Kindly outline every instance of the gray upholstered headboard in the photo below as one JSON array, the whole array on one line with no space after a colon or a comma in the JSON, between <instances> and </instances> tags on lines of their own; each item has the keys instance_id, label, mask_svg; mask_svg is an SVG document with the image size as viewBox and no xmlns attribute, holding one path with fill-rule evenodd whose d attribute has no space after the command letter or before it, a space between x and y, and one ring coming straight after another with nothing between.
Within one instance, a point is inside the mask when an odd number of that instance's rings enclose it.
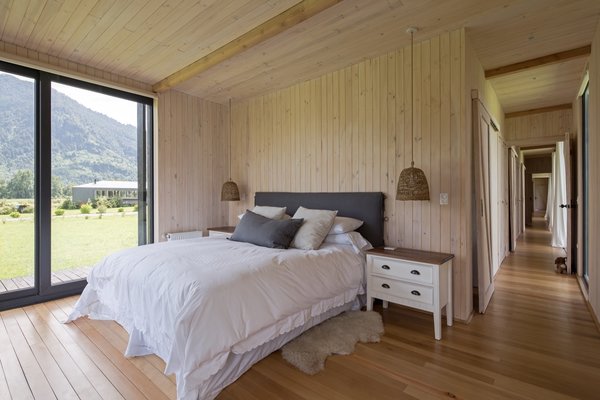
<instances>
[{"instance_id":1,"label":"gray upholstered headboard","mask_svg":"<svg viewBox=\"0 0 600 400\"><path fill-rule=\"evenodd\" d=\"M375 247L384 246L383 234L384 228L384 195L380 192L338 192L324 193L276 192L256 192L255 197L255 205L287 207L287 213L293 215L299 206L314 209L338 210L338 215L360 219L365 223L357 230Z\"/></svg>"}]
</instances>

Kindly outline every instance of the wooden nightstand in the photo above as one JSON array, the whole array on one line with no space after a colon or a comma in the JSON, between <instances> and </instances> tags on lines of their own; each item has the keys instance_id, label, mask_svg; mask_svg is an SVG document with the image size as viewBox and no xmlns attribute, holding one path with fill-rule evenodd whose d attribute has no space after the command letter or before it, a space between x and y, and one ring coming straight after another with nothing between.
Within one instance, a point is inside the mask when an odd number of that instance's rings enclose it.
<instances>
[{"instance_id":1,"label":"wooden nightstand","mask_svg":"<svg viewBox=\"0 0 600 400\"><path fill-rule=\"evenodd\" d=\"M441 310L446 307L447 326L452 326L453 322L452 289L452 254L439 253L408 249L388 249L378 248L367 251L367 310L372 310L373 298L383 299L385 308L388 301L433 313L435 340L441 340Z\"/></svg>"},{"instance_id":2,"label":"wooden nightstand","mask_svg":"<svg viewBox=\"0 0 600 400\"><path fill-rule=\"evenodd\" d=\"M229 238L233 233L236 227L232 226L224 226L222 227L214 227L208 228L208 236L211 237L222 237Z\"/></svg>"}]
</instances>

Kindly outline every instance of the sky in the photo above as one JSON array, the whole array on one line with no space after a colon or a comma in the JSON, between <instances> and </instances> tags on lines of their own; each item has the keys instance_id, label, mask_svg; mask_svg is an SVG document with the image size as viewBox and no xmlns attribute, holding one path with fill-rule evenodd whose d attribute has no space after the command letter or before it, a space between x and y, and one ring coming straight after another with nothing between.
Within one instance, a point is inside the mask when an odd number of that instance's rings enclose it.
<instances>
[{"instance_id":1,"label":"sky","mask_svg":"<svg viewBox=\"0 0 600 400\"><path fill-rule=\"evenodd\" d=\"M108 116L124 124L137 126L137 103L132 101L122 99L74 87L53 82L51 87L64 94L88 108Z\"/></svg>"},{"instance_id":2,"label":"sky","mask_svg":"<svg viewBox=\"0 0 600 400\"><path fill-rule=\"evenodd\" d=\"M103 114L120 122L126 124L137 126L137 103L132 101L126 100L103 94L53 82L51 87L62 93L88 108ZM31 81L31 79L22 77L14 74L8 74L23 80ZM0 74L4 72L0 71Z\"/></svg>"}]
</instances>

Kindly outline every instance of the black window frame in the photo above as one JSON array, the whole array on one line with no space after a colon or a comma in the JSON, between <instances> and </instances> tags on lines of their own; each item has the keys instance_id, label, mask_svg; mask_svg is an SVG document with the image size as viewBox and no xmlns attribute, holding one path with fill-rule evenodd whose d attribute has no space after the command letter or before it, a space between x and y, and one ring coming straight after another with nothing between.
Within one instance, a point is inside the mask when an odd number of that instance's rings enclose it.
<instances>
[{"instance_id":1,"label":"black window frame","mask_svg":"<svg viewBox=\"0 0 600 400\"><path fill-rule=\"evenodd\" d=\"M4 310L42 302L81 293L87 284L86 280L79 280L52 285L51 280L52 271L51 266L51 172L52 151L51 144L51 86L54 82L92 91L132 101L138 103L138 245L152 243L154 239L153 185L154 181L153 177L154 99L137 94L105 86L0 60L0 71L34 79L35 95L34 99L35 125L35 220L34 287L7 292L0 294L0 310ZM141 176L146 181L139 181Z\"/></svg>"}]
</instances>

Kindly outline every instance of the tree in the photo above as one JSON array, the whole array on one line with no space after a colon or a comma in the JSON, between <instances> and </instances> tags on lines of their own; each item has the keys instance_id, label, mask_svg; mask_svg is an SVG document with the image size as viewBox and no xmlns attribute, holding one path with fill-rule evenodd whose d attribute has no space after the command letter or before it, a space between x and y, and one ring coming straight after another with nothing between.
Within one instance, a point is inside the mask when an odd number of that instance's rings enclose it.
<instances>
[{"instance_id":1,"label":"tree","mask_svg":"<svg viewBox=\"0 0 600 400\"><path fill-rule=\"evenodd\" d=\"M71 196L71 187L64 184L60 177L56 176L51 176L51 198L63 198Z\"/></svg>"},{"instance_id":2,"label":"tree","mask_svg":"<svg viewBox=\"0 0 600 400\"><path fill-rule=\"evenodd\" d=\"M15 173L6 186L6 197L8 198L29 199L34 198L35 191L34 190L34 177L32 171L28 170L20 170Z\"/></svg>"},{"instance_id":3,"label":"tree","mask_svg":"<svg viewBox=\"0 0 600 400\"><path fill-rule=\"evenodd\" d=\"M6 198L8 197L7 188L6 182L4 180L0 180L0 199Z\"/></svg>"}]
</instances>

